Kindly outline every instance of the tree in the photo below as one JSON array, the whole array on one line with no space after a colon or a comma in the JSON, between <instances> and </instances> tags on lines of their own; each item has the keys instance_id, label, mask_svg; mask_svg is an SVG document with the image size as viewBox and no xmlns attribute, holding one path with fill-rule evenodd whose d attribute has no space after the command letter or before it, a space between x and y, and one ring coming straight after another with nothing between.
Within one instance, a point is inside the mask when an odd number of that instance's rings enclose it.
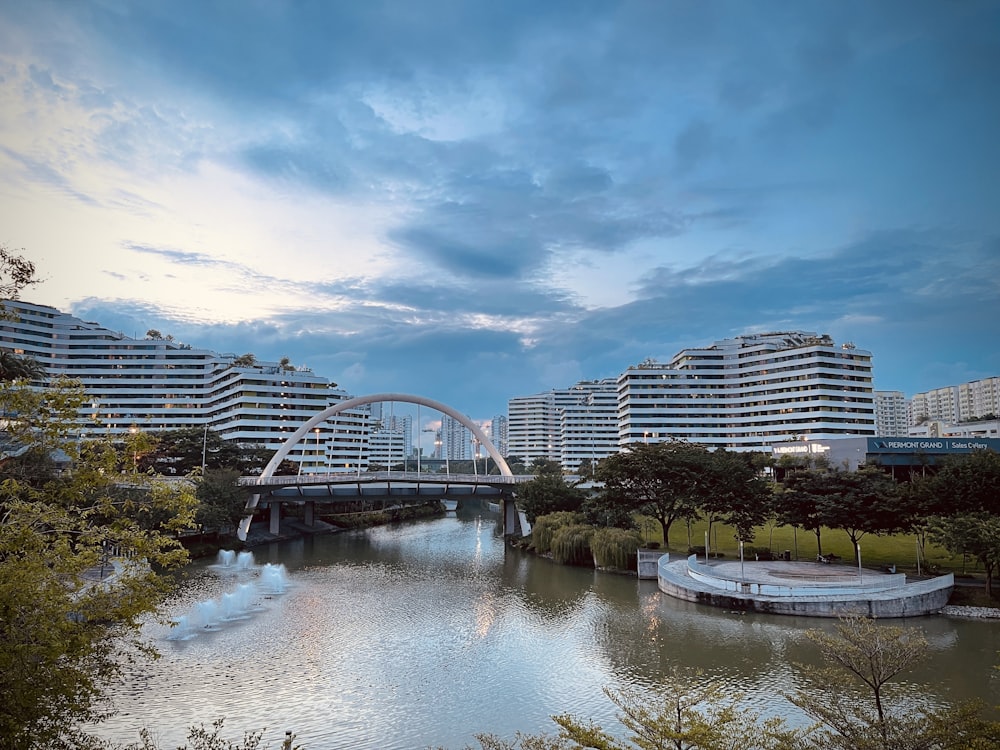
<instances>
[{"instance_id":1,"label":"tree","mask_svg":"<svg viewBox=\"0 0 1000 750\"><path fill-rule=\"evenodd\" d=\"M538 476L546 475L553 476L563 476L562 465L557 461L545 458L536 458L530 463L529 472Z\"/></svg>"},{"instance_id":2,"label":"tree","mask_svg":"<svg viewBox=\"0 0 1000 750\"><path fill-rule=\"evenodd\" d=\"M10 250L5 243L0 243L0 299L15 300L19 298L20 293L24 288L38 284L41 280L36 278L34 264L26 259L22 255ZM19 253L24 253L23 248Z\"/></svg>"},{"instance_id":3,"label":"tree","mask_svg":"<svg viewBox=\"0 0 1000 750\"><path fill-rule=\"evenodd\" d=\"M781 502L778 514L782 522L812 530L817 538L818 553L822 554L820 543L821 526L844 530L848 535L857 554L859 541L868 533L878 534L898 532L908 527L910 519L893 480L878 469L867 467L854 472L809 469L792 472L786 477L787 491L780 496Z\"/></svg>"},{"instance_id":4,"label":"tree","mask_svg":"<svg viewBox=\"0 0 1000 750\"><path fill-rule=\"evenodd\" d=\"M605 688L605 693L619 709L618 718L630 733L627 745L598 726L567 715L557 715L552 718L560 727L560 738L576 743L570 747L599 748L603 750L666 750L672 748L679 750L763 750L788 747L800 733L785 728L780 720L761 722L757 714L737 706L738 695L734 695L719 682L706 680L696 673L692 674L675 671L660 686L655 696L647 696L627 691L615 692Z\"/></svg>"},{"instance_id":5,"label":"tree","mask_svg":"<svg viewBox=\"0 0 1000 750\"><path fill-rule=\"evenodd\" d=\"M295 367L288 356L283 356L279 362L279 367L284 371L294 371Z\"/></svg>"},{"instance_id":6,"label":"tree","mask_svg":"<svg viewBox=\"0 0 1000 750\"><path fill-rule=\"evenodd\" d=\"M241 474L234 469L208 469L198 482L195 493L199 502L196 516L196 520L200 527L225 531L238 525L244 516L248 494L246 489L240 487L237 482Z\"/></svg>"},{"instance_id":7,"label":"tree","mask_svg":"<svg viewBox=\"0 0 1000 750\"><path fill-rule=\"evenodd\" d=\"M578 511L585 501L585 493L578 488L567 483L562 475L540 474L530 481L519 486L517 490L517 506L524 511L529 522L534 523L537 517L559 511Z\"/></svg>"},{"instance_id":8,"label":"tree","mask_svg":"<svg viewBox=\"0 0 1000 750\"><path fill-rule=\"evenodd\" d=\"M138 657L151 652L138 638L141 618L157 610L168 581L159 574L186 561L186 554L175 538L175 532L192 524L195 499L189 490L156 482L144 475L122 475L118 469L129 460L121 455L122 447L103 440L88 442L81 452L68 436L75 431L75 415L86 397L80 384L59 380L40 392L15 383L0 385L0 405L18 418L8 422L8 444L45 457L60 449L72 460L68 471L37 474L32 480L8 472L10 452L0 466L0 675L0 735L11 750L31 750L83 743L84 734L78 727L108 715L103 690ZM116 575L102 579L102 565Z\"/></svg>"},{"instance_id":9,"label":"tree","mask_svg":"<svg viewBox=\"0 0 1000 750\"><path fill-rule=\"evenodd\" d=\"M705 488L710 482L710 453L702 446L676 441L667 441L653 444L636 444L603 460L598 467L597 477L605 486L600 502L629 511L639 511L658 519L666 544L671 525L677 520L694 514Z\"/></svg>"},{"instance_id":10,"label":"tree","mask_svg":"<svg viewBox=\"0 0 1000 750\"><path fill-rule=\"evenodd\" d=\"M257 359L253 353L248 353L235 357L232 361L232 365L239 367L254 367L257 363Z\"/></svg>"},{"instance_id":11,"label":"tree","mask_svg":"<svg viewBox=\"0 0 1000 750\"><path fill-rule=\"evenodd\" d=\"M271 453L261 446L245 445L225 440L215 431L196 426L166 431L157 434L156 449L144 459L143 467L151 469L160 474L185 475L200 469L204 460L205 470L231 468L245 475L259 473L270 459ZM292 472L297 471L297 465Z\"/></svg>"},{"instance_id":12,"label":"tree","mask_svg":"<svg viewBox=\"0 0 1000 750\"><path fill-rule=\"evenodd\" d=\"M951 458L946 461L933 480L933 490L940 502L952 513L962 514L966 513L988 512L1000 514L1000 454L990 450L978 450L971 453Z\"/></svg>"},{"instance_id":13,"label":"tree","mask_svg":"<svg viewBox=\"0 0 1000 750\"><path fill-rule=\"evenodd\" d=\"M953 554L969 555L977 560L983 567L985 575L985 593L988 599L992 597L993 582L1000 566L1000 517L984 510L957 515L933 518L928 530L928 535L932 541L946 548Z\"/></svg>"},{"instance_id":14,"label":"tree","mask_svg":"<svg viewBox=\"0 0 1000 750\"><path fill-rule=\"evenodd\" d=\"M784 491L777 494L775 500L775 514L778 525L789 525L811 531L815 534L818 554L822 555L821 531L823 521L820 502L820 492L823 486L819 479L819 473L812 470L789 471L784 480Z\"/></svg>"},{"instance_id":15,"label":"tree","mask_svg":"<svg viewBox=\"0 0 1000 750\"><path fill-rule=\"evenodd\" d=\"M16 380L37 381L45 379L45 369L31 356L20 356L8 351L1 351L0 356L0 382L10 382Z\"/></svg>"},{"instance_id":16,"label":"tree","mask_svg":"<svg viewBox=\"0 0 1000 750\"><path fill-rule=\"evenodd\" d=\"M821 669L800 667L807 685L787 698L820 723L818 730L809 736L806 747L827 750L934 750L995 747L998 726L981 718L980 705L973 703L941 707L913 705L912 697L892 695L889 689L892 681L924 658L928 645L919 629L884 625L861 615L841 618L834 635L817 629L806 634L817 646L829 666Z\"/></svg>"},{"instance_id":17,"label":"tree","mask_svg":"<svg viewBox=\"0 0 1000 750\"><path fill-rule=\"evenodd\" d=\"M709 534L714 522L721 521L735 528L737 539L744 541L753 541L755 528L764 524L770 511L769 499L771 494L769 486L759 475L751 454L730 452L724 449L719 449L709 454L706 469L706 474L697 503L697 510L708 522Z\"/></svg>"}]
</instances>

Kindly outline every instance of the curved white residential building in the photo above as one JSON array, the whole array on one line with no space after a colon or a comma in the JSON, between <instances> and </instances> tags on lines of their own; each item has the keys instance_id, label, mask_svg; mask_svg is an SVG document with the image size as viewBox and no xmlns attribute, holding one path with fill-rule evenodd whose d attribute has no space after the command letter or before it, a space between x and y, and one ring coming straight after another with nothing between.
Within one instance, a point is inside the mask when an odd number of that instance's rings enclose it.
<instances>
[{"instance_id":1,"label":"curved white residential building","mask_svg":"<svg viewBox=\"0 0 1000 750\"><path fill-rule=\"evenodd\" d=\"M81 381L90 401L79 414L80 436L121 435L135 429L152 432L188 427L204 427L220 434L224 439L274 450L313 414L350 396L335 384L308 371L266 362L241 365L240 358L161 339L134 339L51 308L20 301L5 301L11 319L0 319L0 349L34 357L50 377L66 376ZM339 415L298 447L288 458L299 463L303 472L352 471L367 465L368 416L365 410Z\"/></svg>"},{"instance_id":2,"label":"curved white residential building","mask_svg":"<svg viewBox=\"0 0 1000 750\"><path fill-rule=\"evenodd\" d=\"M667 365L649 361L629 368L617 378L619 445L675 439L736 450L754 450L790 440L876 435L871 353L847 344L837 347L829 336L797 331L749 335L718 341L708 347L682 350Z\"/></svg>"}]
</instances>

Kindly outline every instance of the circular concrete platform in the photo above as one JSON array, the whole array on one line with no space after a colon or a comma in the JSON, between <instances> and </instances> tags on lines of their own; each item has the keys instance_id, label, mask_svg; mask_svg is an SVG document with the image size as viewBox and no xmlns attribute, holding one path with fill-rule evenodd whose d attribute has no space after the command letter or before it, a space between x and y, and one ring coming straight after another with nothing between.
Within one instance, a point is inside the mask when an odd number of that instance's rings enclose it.
<instances>
[{"instance_id":1,"label":"circular concrete platform","mask_svg":"<svg viewBox=\"0 0 1000 750\"><path fill-rule=\"evenodd\" d=\"M669 555L663 555L658 564L658 584L661 591L676 598L732 609L804 616L835 617L847 614L861 614L874 617L909 617L936 613L946 605L954 584L953 575L907 584L905 575L858 568L849 565L783 561L735 561L701 562L695 556L671 561Z\"/></svg>"}]
</instances>

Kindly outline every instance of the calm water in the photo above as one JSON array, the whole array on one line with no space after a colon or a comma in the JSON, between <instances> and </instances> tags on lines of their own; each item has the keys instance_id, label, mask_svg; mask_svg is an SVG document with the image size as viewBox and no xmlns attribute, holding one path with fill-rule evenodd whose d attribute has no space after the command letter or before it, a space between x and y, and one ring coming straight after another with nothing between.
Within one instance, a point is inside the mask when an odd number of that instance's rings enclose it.
<instances>
[{"instance_id":1,"label":"calm water","mask_svg":"<svg viewBox=\"0 0 1000 750\"><path fill-rule=\"evenodd\" d=\"M616 729L615 711L601 688L652 688L672 666L697 667L745 694L745 702L763 712L802 720L779 693L795 688L796 676L789 662L817 663L803 630L831 626L828 621L735 614L673 600L658 592L655 582L561 566L504 548L491 514L469 513L431 521L316 537L254 549L256 566L243 571L206 564L193 566L183 592L171 605L172 616L194 623L192 638L158 625L147 628L163 657L129 680L115 695L120 714L101 728L101 735L122 742L137 740L139 726L148 726L164 748L184 742L188 726L226 717L226 736L236 740L244 730L268 728L265 737L274 749L288 728L307 749L466 747L480 731L513 739L514 732L555 732L551 714L568 712ZM1000 705L1000 676L992 667L1000 661L1000 625L936 617L908 622L923 628L934 650L932 659L914 675L906 689L956 699L979 697ZM247 612L207 629L196 622L207 601L217 616L239 598ZM259 582L263 563L285 565L285 593L272 594Z\"/></svg>"}]
</instances>

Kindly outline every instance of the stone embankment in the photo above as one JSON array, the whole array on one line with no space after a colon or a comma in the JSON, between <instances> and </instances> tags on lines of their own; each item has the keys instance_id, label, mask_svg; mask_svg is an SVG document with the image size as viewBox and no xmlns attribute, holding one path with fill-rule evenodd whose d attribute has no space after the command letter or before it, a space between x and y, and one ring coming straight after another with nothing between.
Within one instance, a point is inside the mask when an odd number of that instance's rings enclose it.
<instances>
[{"instance_id":1,"label":"stone embankment","mask_svg":"<svg viewBox=\"0 0 1000 750\"><path fill-rule=\"evenodd\" d=\"M954 605L947 605L940 609L941 614L949 616L982 619L989 619L1000 618L1000 609L994 608Z\"/></svg>"}]
</instances>

